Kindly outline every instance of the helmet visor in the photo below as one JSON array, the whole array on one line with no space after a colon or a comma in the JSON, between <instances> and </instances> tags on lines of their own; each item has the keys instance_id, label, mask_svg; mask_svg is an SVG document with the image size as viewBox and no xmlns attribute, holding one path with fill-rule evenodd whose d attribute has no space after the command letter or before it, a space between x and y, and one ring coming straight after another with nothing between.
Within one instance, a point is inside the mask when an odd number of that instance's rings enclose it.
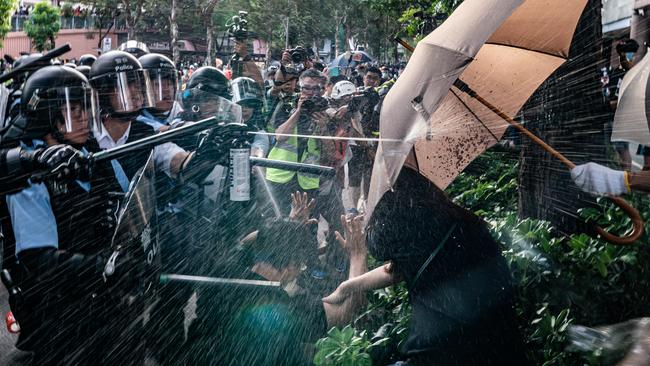
<instances>
[{"instance_id":1,"label":"helmet visor","mask_svg":"<svg viewBox=\"0 0 650 366\"><path fill-rule=\"evenodd\" d=\"M92 90L89 86L76 86L72 87L60 87L37 91L27 105L28 110L34 115L48 116L53 127L64 133L81 133L88 132L94 127L97 120L97 110Z\"/></svg>"},{"instance_id":2,"label":"helmet visor","mask_svg":"<svg viewBox=\"0 0 650 366\"><path fill-rule=\"evenodd\" d=\"M98 93L101 100L105 100L105 103L109 103L112 110L116 113L130 113L137 112L143 108L149 108L154 106L151 81L147 70L130 70L111 74L108 78L108 84L103 86Z\"/></svg>"},{"instance_id":3,"label":"helmet visor","mask_svg":"<svg viewBox=\"0 0 650 366\"><path fill-rule=\"evenodd\" d=\"M171 111L176 95L176 91L178 90L178 79L175 70L164 69L159 69L154 72L150 73L151 87L152 85L153 109L160 111Z\"/></svg>"},{"instance_id":4,"label":"helmet visor","mask_svg":"<svg viewBox=\"0 0 650 366\"><path fill-rule=\"evenodd\" d=\"M91 88L73 87L74 88L67 87L59 89L59 102L58 100L59 111L62 115L66 133L70 133L82 131L86 129L90 131L97 124L97 110L95 100L93 97Z\"/></svg>"},{"instance_id":5,"label":"helmet visor","mask_svg":"<svg viewBox=\"0 0 650 366\"><path fill-rule=\"evenodd\" d=\"M185 112L190 112L194 120L199 120L212 117L215 117L221 121L228 123L241 123L242 113L241 108L238 104L234 103L229 100L209 92L203 90L193 89L188 89L179 95L179 104L183 106Z\"/></svg>"}]
</instances>

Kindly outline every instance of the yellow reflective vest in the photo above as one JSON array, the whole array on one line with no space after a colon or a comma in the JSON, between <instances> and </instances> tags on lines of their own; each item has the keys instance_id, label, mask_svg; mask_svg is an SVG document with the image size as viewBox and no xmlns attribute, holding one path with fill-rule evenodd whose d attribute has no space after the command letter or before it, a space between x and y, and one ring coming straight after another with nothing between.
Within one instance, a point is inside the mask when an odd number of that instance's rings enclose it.
<instances>
[{"instance_id":1,"label":"yellow reflective vest","mask_svg":"<svg viewBox=\"0 0 650 366\"><path fill-rule=\"evenodd\" d=\"M314 174L300 173L293 171L271 168L266 168L266 180L276 183L287 183L297 174L298 183L302 189L306 190L319 189L319 176ZM283 141L277 141L275 145L271 150L267 158L271 159L292 162L298 162L298 141L295 135ZM315 139L309 138L307 141L307 148L303 150L302 156L299 162L310 164L320 164L320 149ZM297 127L295 127L293 134L297 134Z\"/></svg>"}]
</instances>

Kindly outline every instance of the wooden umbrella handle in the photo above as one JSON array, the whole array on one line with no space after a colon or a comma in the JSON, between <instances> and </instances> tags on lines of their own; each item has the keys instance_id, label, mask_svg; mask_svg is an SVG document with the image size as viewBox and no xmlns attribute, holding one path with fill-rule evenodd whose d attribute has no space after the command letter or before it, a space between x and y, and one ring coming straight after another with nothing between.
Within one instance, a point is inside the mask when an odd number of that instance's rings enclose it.
<instances>
[{"instance_id":1,"label":"wooden umbrella handle","mask_svg":"<svg viewBox=\"0 0 650 366\"><path fill-rule=\"evenodd\" d=\"M608 232L599 226L595 227L596 232L605 240L614 245L630 245L636 242L644 232L644 222L638 211L623 199L619 197L608 197L615 205L619 207L632 219L633 229L632 233L627 236L623 237L616 236Z\"/></svg>"},{"instance_id":2,"label":"wooden umbrella handle","mask_svg":"<svg viewBox=\"0 0 650 366\"><path fill-rule=\"evenodd\" d=\"M414 52L414 47L412 46L402 39L400 37L396 36L395 38L394 36L394 41L395 41L401 45L406 49L411 52Z\"/></svg>"},{"instance_id":3,"label":"wooden umbrella handle","mask_svg":"<svg viewBox=\"0 0 650 366\"><path fill-rule=\"evenodd\" d=\"M509 116L490 103L479 95L460 79L457 79L454 84L457 88L478 101L518 130L553 156L558 159L570 169L573 169L576 165L562 154L553 148ZM644 230L644 223L642 218L637 210L620 197L608 197L612 202L623 210L630 218L633 224L633 232L627 236L621 237L612 234L597 225L595 228L596 232L603 237L604 240L614 245L630 245L640 238Z\"/></svg>"}]
</instances>

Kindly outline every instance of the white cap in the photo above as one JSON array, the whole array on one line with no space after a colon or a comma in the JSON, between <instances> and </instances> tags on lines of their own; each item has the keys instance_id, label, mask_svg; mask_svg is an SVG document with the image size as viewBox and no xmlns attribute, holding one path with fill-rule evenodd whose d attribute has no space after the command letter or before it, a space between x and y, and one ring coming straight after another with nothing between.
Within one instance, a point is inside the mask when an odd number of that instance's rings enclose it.
<instances>
[{"instance_id":1,"label":"white cap","mask_svg":"<svg viewBox=\"0 0 650 366\"><path fill-rule=\"evenodd\" d=\"M352 82L345 80L336 83L332 90L331 97L335 100L337 100L347 96L353 95L357 90L355 86Z\"/></svg>"}]
</instances>

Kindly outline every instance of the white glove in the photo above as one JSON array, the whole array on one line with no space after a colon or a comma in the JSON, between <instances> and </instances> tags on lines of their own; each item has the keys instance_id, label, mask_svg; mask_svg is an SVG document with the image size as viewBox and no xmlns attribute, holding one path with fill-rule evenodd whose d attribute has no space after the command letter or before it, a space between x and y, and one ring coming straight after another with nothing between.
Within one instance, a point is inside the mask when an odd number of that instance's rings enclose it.
<instances>
[{"instance_id":1,"label":"white glove","mask_svg":"<svg viewBox=\"0 0 650 366\"><path fill-rule=\"evenodd\" d=\"M630 192L626 183L626 172L611 169L601 165L592 162L577 166L571 170L571 176L577 186L584 191L595 194L602 195L606 194L615 196Z\"/></svg>"}]
</instances>

